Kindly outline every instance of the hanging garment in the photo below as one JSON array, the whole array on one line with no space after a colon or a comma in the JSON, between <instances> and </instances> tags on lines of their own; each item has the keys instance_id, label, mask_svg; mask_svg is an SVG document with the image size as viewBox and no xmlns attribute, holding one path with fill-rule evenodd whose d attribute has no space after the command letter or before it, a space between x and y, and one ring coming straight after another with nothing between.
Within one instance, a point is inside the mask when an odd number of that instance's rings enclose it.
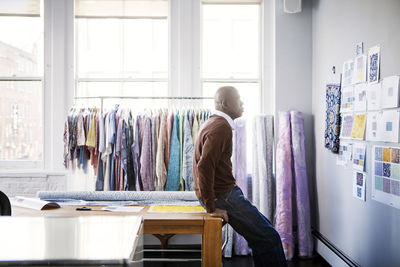
<instances>
[{"instance_id":1,"label":"hanging garment","mask_svg":"<svg viewBox=\"0 0 400 267\"><path fill-rule=\"evenodd\" d=\"M193 119L192 134L193 140L193 144L195 144L195 142L196 142L199 130L199 125L198 114L198 110L194 115Z\"/></svg>"},{"instance_id":2,"label":"hanging garment","mask_svg":"<svg viewBox=\"0 0 400 267\"><path fill-rule=\"evenodd\" d=\"M167 129L166 127L167 133L167 144L166 142L167 147L166 164L167 168L169 168L170 152L171 142L171 138L174 122L174 117L175 117L173 112L170 112L167 119Z\"/></svg>"},{"instance_id":3,"label":"hanging garment","mask_svg":"<svg viewBox=\"0 0 400 267\"><path fill-rule=\"evenodd\" d=\"M252 127L252 160L253 158L252 165L253 169L252 170L252 202L258 209L260 208L260 204L259 187L260 187L259 180L259 154L263 154L261 149L259 153L259 144L257 143L258 135L257 133L259 129L258 128L260 124L261 124L263 120L259 117L255 117L253 120Z\"/></svg>"},{"instance_id":4,"label":"hanging garment","mask_svg":"<svg viewBox=\"0 0 400 267\"><path fill-rule=\"evenodd\" d=\"M160 116L160 129L158 137L158 142L156 162L156 170L157 182L157 186L156 190L163 191L164 189L167 177L167 171L165 163L165 157L164 157L166 149L166 138L165 134L166 132L164 131L166 124L166 120L167 114L163 112Z\"/></svg>"},{"instance_id":5,"label":"hanging garment","mask_svg":"<svg viewBox=\"0 0 400 267\"><path fill-rule=\"evenodd\" d=\"M152 150L151 145L152 147L151 139L152 141L151 122L151 117L147 116L144 116L143 121L144 121L143 138L140 161L141 165L140 171L143 188L144 191L155 191L154 185L152 163Z\"/></svg>"},{"instance_id":6,"label":"hanging garment","mask_svg":"<svg viewBox=\"0 0 400 267\"><path fill-rule=\"evenodd\" d=\"M339 144L340 140L339 140L341 121L340 112L341 90L340 85L328 84L326 91L326 118L325 141L325 147L329 149L334 153L339 153Z\"/></svg>"},{"instance_id":7,"label":"hanging garment","mask_svg":"<svg viewBox=\"0 0 400 267\"><path fill-rule=\"evenodd\" d=\"M157 116L153 113L152 112L151 119L151 144L152 144L151 148L152 156L152 179L154 184L153 187L156 188L156 184L157 180L156 175L156 165L155 167L156 161L156 157L157 141L156 126Z\"/></svg>"},{"instance_id":8,"label":"hanging garment","mask_svg":"<svg viewBox=\"0 0 400 267\"><path fill-rule=\"evenodd\" d=\"M168 173L165 190L168 191L176 191L179 189L180 181L180 153L179 130L179 114L176 114L174 121L173 128L171 136L170 153L168 172Z\"/></svg>"},{"instance_id":9,"label":"hanging garment","mask_svg":"<svg viewBox=\"0 0 400 267\"><path fill-rule=\"evenodd\" d=\"M109 191L110 189L110 156L112 151L112 147L109 141L110 137L109 127L110 117L110 113L107 113L105 117L105 142L106 144L105 151L102 156L103 165L104 181L104 191Z\"/></svg>"},{"instance_id":10,"label":"hanging garment","mask_svg":"<svg viewBox=\"0 0 400 267\"><path fill-rule=\"evenodd\" d=\"M312 256L313 248L313 241L311 233L310 214L310 208L308 186L308 181L306 165L305 146L304 119L299 111L290 111L291 118L292 140L292 147L294 163L294 171L296 194L298 237L299 256L306 257Z\"/></svg>"},{"instance_id":11,"label":"hanging garment","mask_svg":"<svg viewBox=\"0 0 400 267\"><path fill-rule=\"evenodd\" d=\"M180 110L178 113L180 114L179 119L179 141L181 150L180 151L180 180L179 191L184 191L185 185L185 179L184 181L182 170L183 172L183 148L184 138L183 134L184 128L183 130L184 124L184 119L187 113L188 112L184 110Z\"/></svg>"},{"instance_id":12,"label":"hanging garment","mask_svg":"<svg viewBox=\"0 0 400 267\"><path fill-rule=\"evenodd\" d=\"M290 260L293 256L294 248L294 243L292 227L292 175L291 160L292 156L291 147L290 114L288 111L279 111L279 135L276 153L276 190L277 194L276 201L276 221L275 226L280 235L285 253L286 258Z\"/></svg>"},{"instance_id":13,"label":"hanging garment","mask_svg":"<svg viewBox=\"0 0 400 267\"><path fill-rule=\"evenodd\" d=\"M192 172L193 160L194 152L193 141L190 124L189 119L191 117L191 113L189 112L184 118L184 125L183 140L184 138L183 147L183 159L182 176L184 180L185 184L185 191L194 190L193 185L193 177Z\"/></svg>"},{"instance_id":14,"label":"hanging garment","mask_svg":"<svg viewBox=\"0 0 400 267\"><path fill-rule=\"evenodd\" d=\"M135 128L135 137L134 142L131 148L132 157L133 161L134 174L135 178L135 190L138 191L142 191L141 179L141 175L140 170L141 169L140 164L140 123L141 119L140 115L137 115L136 123Z\"/></svg>"}]
</instances>

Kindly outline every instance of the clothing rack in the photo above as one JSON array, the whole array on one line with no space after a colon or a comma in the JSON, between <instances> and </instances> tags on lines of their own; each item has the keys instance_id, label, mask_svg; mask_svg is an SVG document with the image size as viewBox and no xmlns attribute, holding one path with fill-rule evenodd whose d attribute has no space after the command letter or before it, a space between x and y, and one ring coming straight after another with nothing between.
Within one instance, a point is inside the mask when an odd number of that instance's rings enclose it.
<instances>
[{"instance_id":1,"label":"clothing rack","mask_svg":"<svg viewBox=\"0 0 400 267\"><path fill-rule=\"evenodd\" d=\"M181 97L177 97L171 96L173 97L168 96L164 97L148 96L78 96L73 98L75 99L73 100L82 99L100 99L101 103L100 106L102 111L103 109L103 103L104 99L163 99L182 100L208 100L215 99L212 97L187 97L183 96Z\"/></svg>"}]
</instances>

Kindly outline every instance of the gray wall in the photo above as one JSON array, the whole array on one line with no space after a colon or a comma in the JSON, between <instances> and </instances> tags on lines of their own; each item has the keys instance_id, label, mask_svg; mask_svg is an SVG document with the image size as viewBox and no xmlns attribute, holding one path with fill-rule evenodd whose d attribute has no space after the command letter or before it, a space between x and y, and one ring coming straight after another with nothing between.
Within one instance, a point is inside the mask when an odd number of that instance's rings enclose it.
<instances>
[{"instance_id":1,"label":"gray wall","mask_svg":"<svg viewBox=\"0 0 400 267\"><path fill-rule=\"evenodd\" d=\"M365 53L371 47L377 44L381 44L381 77L400 74L400 1L396 0L330 0L314 0L312 10L313 60L312 65L312 111L315 121L314 134L315 132L316 200L314 207L318 219L314 221L314 226L337 247L362 266L400 266L400 210L388 206L371 199L371 143L368 144L367 157L367 172L366 203L352 197L352 170L336 165L336 156L324 148L325 106L325 84L330 81L329 73L334 64L341 73L343 61L355 57L355 44L363 40ZM397 147L399 144L390 144Z\"/></svg>"}]
</instances>

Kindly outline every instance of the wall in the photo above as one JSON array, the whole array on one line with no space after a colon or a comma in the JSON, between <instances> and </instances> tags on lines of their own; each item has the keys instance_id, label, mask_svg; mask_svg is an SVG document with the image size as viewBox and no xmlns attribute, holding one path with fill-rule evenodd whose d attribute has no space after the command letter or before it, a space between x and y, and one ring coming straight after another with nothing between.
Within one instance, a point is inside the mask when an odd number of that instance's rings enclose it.
<instances>
[{"instance_id":1,"label":"wall","mask_svg":"<svg viewBox=\"0 0 400 267\"><path fill-rule=\"evenodd\" d=\"M312 111L315 121L314 131L315 135L316 194L317 198L314 207L318 220L314 221L314 227L331 242L361 266L399 266L400 260L400 210L385 205L371 199L371 176L367 175L366 203L352 197L352 170L336 165L336 156L324 148L325 106L325 84L330 81L330 74L333 64L341 72L343 62L355 56L355 44L364 41L364 51L377 44L381 44L381 77L400 74L400 38L399 34L400 18L400 1L394 0L377 1L373 0L344 0L328 1L314 0L312 10L313 59L312 66ZM367 173L371 174L371 143L369 143L367 153Z\"/></svg>"}]
</instances>

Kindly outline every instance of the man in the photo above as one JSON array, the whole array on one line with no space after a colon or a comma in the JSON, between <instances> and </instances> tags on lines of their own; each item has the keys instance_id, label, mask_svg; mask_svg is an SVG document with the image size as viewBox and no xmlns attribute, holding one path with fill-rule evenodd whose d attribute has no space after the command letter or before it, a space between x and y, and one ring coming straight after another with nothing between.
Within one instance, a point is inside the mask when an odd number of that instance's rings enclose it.
<instances>
[{"instance_id":1,"label":"man","mask_svg":"<svg viewBox=\"0 0 400 267\"><path fill-rule=\"evenodd\" d=\"M232 164L231 160L232 150L232 131L234 127L233 120L241 116L243 112L243 103L236 88L230 86L226 86L218 89L215 95L215 111L205 123L200 131L196 141L193 168L194 181L196 194L203 206L211 216L220 217L232 226L234 230L243 236L247 241L253 252L253 259L256 267L263 266L286 266L286 262L279 234L272 226L269 220L258 211L243 194L241 190L236 184L232 172Z\"/></svg>"}]
</instances>

